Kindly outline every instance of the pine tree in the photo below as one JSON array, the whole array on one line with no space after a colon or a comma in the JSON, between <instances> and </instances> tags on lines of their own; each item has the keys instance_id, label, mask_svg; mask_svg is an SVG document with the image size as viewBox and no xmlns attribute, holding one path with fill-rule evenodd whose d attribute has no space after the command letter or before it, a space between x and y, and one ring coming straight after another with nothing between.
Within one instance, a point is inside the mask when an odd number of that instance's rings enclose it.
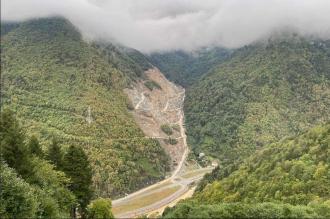
<instances>
[{"instance_id":1,"label":"pine tree","mask_svg":"<svg viewBox=\"0 0 330 219\"><path fill-rule=\"evenodd\" d=\"M39 141L37 137L33 135L30 139L28 146L29 149L31 154L33 154L41 158L44 156L43 152L40 145Z\"/></svg>"},{"instance_id":2,"label":"pine tree","mask_svg":"<svg viewBox=\"0 0 330 219\"><path fill-rule=\"evenodd\" d=\"M47 157L50 162L55 165L58 170L60 170L62 167L62 161L63 157L60 145L58 142L58 140L54 137L50 146L49 147L48 151L48 155Z\"/></svg>"},{"instance_id":3,"label":"pine tree","mask_svg":"<svg viewBox=\"0 0 330 219\"><path fill-rule=\"evenodd\" d=\"M82 217L86 216L86 208L92 197L92 187L91 189L92 181L92 172L90 164L87 156L81 147L74 146L70 146L67 152L64 157L63 162L63 170L67 176L71 178L71 182L70 189L75 195L79 204L80 210ZM73 217L75 214L75 210L73 210Z\"/></svg>"},{"instance_id":4,"label":"pine tree","mask_svg":"<svg viewBox=\"0 0 330 219\"><path fill-rule=\"evenodd\" d=\"M13 168L24 178L28 177L32 168L30 167L29 156L28 150L25 144L24 145L25 136L18 122L15 117L13 112L9 110L5 110L1 113L0 124L0 146L1 158L7 163L9 167Z\"/></svg>"}]
</instances>

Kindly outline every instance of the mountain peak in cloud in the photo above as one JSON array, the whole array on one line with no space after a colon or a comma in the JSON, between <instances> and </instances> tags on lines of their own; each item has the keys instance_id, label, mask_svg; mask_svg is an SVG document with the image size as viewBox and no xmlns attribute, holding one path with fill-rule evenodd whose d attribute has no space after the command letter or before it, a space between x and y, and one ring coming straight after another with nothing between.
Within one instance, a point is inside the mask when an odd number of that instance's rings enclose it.
<instances>
[{"instance_id":1,"label":"mountain peak in cloud","mask_svg":"<svg viewBox=\"0 0 330 219\"><path fill-rule=\"evenodd\" d=\"M115 41L126 46L132 47L145 52L174 50L181 49L188 51L207 46L220 46L232 48L239 47L269 36L274 32L290 29L302 35L312 35L324 39L330 39L330 1L326 0L216 0L122 0L39 0L3 0L1 10L3 20L18 21L32 18L59 15L68 19L79 28L86 38L101 40Z\"/></svg>"}]
</instances>

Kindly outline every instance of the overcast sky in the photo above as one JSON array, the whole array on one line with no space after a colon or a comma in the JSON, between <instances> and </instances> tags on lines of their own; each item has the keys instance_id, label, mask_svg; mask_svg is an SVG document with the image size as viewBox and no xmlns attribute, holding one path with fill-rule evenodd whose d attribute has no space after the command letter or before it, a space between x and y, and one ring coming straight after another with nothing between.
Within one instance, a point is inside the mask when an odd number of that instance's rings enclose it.
<instances>
[{"instance_id":1,"label":"overcast sky","mask_svg":"<svg viewBox=\"0 0 330 219\"><path fill-rule=\"evenodd\" d=\"M330 0L1 0L1 12L2 20L9 20L14 21L46 16L60 15L67 18L78 27L87 39L94 39L99 38L120 43L127 46L146 52L177 49L192 50L202 47L215 45L229 47L239 47L264 38L275 32L279 32L284 29L307 35L312 35L328 39L330 35Z\"/></svg>"}]
</instances>

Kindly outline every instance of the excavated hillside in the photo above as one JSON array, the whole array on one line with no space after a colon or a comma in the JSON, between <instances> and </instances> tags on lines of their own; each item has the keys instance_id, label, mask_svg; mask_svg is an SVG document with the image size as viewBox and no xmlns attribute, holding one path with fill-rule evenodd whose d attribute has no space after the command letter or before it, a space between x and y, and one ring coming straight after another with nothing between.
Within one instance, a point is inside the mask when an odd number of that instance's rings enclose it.
<instances>
[{"instance_id":1,"label":"excavated hillside","mask_svg":"<svg viewBox=\"0 0 330 219\"><path fill-rule=\"evenodd\" d=\"M185 90L181 87L167 80L163 74L156 68L152 68L145 72L146 80L141 80L136 83L130 88L125 90L125 91L132 103L134 109L133 114L136 121L147 137L157 139L170 157L171 157L172 161L171 169L182 169L177 166L181 166L187 153L187 148L183 124L183 105L185 94ZM169 134L163 131L164 127L171 130Z\"/></svg>"}]
</instances>

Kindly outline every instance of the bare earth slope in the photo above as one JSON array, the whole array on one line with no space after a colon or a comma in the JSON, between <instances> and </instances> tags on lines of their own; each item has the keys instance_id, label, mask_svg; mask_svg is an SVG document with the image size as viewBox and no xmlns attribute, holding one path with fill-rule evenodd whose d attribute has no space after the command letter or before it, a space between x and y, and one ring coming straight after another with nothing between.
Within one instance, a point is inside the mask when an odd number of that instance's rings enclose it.
<instances>
[{"instance_id":1,"label":"bare earth slope","mask_svg":"<svg viewBox=\"0 0 330 219\"><path fill-rule=\"evenodd\" d=\"M188 152L184 123L183 103L185 96L185 90L169 81L164 76L156 67L146 72L147 80L156 82L161 88L149 90L145 85L145 81L141 81L137 83L130 89L125 90L131 101L134 107L133 113L137 122L148 138L157 138L172 160L172 174L167 179L130 194L123 198L119 199L113 201L113 210L116 218L127 218L136 217L145 214L158 214L162 212L166 206L171 206L179 200L191 196L194 189L193 183L201 179L204 174L211 171L213 168L207 168L201 169L189 168L186 160ZM169 137L162 130L160 125L167 124L170 126L177 126L171 136L177 140L177 144L173 145L166 142Z\"/></svg>"},{"instance_id":2,"label":"bare earth slope","mask_svg":"<svg viewBox=\"0 0 330 219\"><path fill-rule=\"evenodd\" d=\"M157 83L161 88L155 88L151 90L144 85L144 81L137 82L132 89L126 89L125 91L129 97L133 105L135 110L133 111L134 117L136 121L147 137L153 138L157 138L165 150L170 156L172 160L172 169L179 165L182 158L186 151L187 146L185 140L183 127L179 127L183 124L183 112L182 110L185 93L184 89L167 80L161 72L156 67L145 72L148 79ZM176 139L179 142L175 145L172 145L165 142L169 137L161 129L161 125L165 124L178 127L170 137Z\"/></svg>"}]
</instances>

